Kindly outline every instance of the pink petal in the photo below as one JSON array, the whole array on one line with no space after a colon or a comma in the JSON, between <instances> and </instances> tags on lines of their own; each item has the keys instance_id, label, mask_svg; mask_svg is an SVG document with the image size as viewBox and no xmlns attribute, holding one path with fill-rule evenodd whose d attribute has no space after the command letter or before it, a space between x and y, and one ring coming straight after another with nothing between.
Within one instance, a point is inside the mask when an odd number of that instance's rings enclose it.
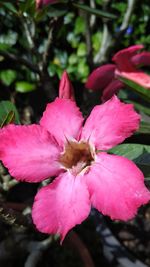
<instances>
[{"instance_id":1,"label":"pink petal","mask_svg":"<svg viewBox=\"0 0 150 267\"><path fill-rule=\"evenodd\" d=\"M10 174L18 180L32 182L38 182L43 180L51 176L57 175L60 171L60 166L57 159L60 154L56 141L52 138L50 134L41 127L37 125L24 126L10 125L0 130L0 159L3 163L9 170Z\"/></svg>"},{"instance_id":2,"label":"pink petal","mask_svg":"<svg viewBox=\"0 0 150 267\"><path fill-rule=\"evenodd\" d=\"M96 90L100 90L106 87L111 81L114 77L115 65L113 64L108 64L101 66L97 68L90 74L86 83L85 87L94 91Z\"/></svg>"},{"instance_id":3,"label":"pink petal","mask_svg":"<svg viewBox=\"0 0 150 267\"><path fill-rule=\"evenodd\" d=\"M140 53L136 55L134 55L131 59L131 60L134 65L138 67L141 66L149 66L150 64L150 52L147 52L145 51Z\"/></svg>"},{"instance_id":4,"label":"pink petal","mask_svg":"<svg viewBox=\"0 0 150 267\"><path fill-rule=\"evenodd\" d=\"M40 8L45 5L52 4L58 1L56 0L36 0L36 7L39 8Z\"/></svg>"},{"instance_id":5,"label":"pink petal","mask_svg":"<svg viewBox=\"0 0 150 267\"><path fill-rule=\"evenodd\" d=\"M124 84L120 81L115 79L113 80L112 80L108 86L104 89L102 96L102 101L105 102L110 99L113 95L118 93L118 91L124 87Z\"/></svg>"},{"instance_id":6,"label":"pink petal","mask_svg":"<svg viewBox=\"0 0 150 267\"><path fill-rule=\"evenodd\" d=\"M146 89L150 89L150 76L147 74L141 71L136 70L136 71L131 72L127 72L121 71L121 72L117 70L115 71L116 77L119 77L124 78L130 80L139 85L145 88Z\"/></svg>"},{"instance_id":7,"label":"pink petal","mask_svg":"<svg viewBox=\"0 0 150 267\"><path fill-rule=\"evenodd\" d=\"M66 71L64 71L60 82L59 89L59 98L61 98L75 100L74 95L74 90L70 80L69 79L68 75Z\"/></svg>"},{"instance_id":8,"label":"pink petal","mask_svg":"<svg viewBox=\"0 0 150 267\"><path fill-rule=\"evenodd\" d=\"M109 216L113 219L128 220L134 217L137 212L137 209L142 205L147 203L150 199L150 193L147 189L144 184L144 178L142 173L136 166L133 162L127 159L120 156L113 155L109 155L106 153L99 153L96 160L95 164L91 167L91 171L85 176L91 197L92 205L105 215Z\"/></svg>"},{"instance_id":9,"label":"pink petal","mask_svg":"<svg viewBox=\"0 0 150 267\"><path fill-rule=\"evenodd\" d=\"M131 60L131 59L139 50L143 48L143 45L136 45L129 47L125 49L121 50L114 55L112 59L116 64L117 66L118 71L122 71L127 72L135 71L136 69Z\"/></svg>"},{"instance_id":10,"label":"pink petal","mask_svg":"<svg viewBox=\"0 0 150 267\"><path fill-rule=\"evenodd\" d=\"M135 45L137 46L132 46L126 49L124 49L120 51L113 57L113 61L115 61L117 66L115 73L116 77L120 77L128 79L143 87L147 89L150 89L150 76L141 71L137 70L135 66L136 65L141 62L142 63L143 62L144 64L145 57L146 55L142 56L144 57L139 56L143 53L139 53L141 54L134 56L136 55L134 54L144 47L141 45Z\"/></svg>"},{"instance_id":11,"label":"pink petal","mask_svg":"<svg viewBox=\"0 0 150 267\"><path fill-rule=\"evenodd\" d=\"M63 145L65 141L71 138L77 138L83 122L83 118L81 113L75 102L68 99L63 99L55 98L57 99L53 102L47 105L46 110L43 114L43 116L40 122L40 124L54 136L58 142L60 146L64 146Z\"/></svg>"},{"instance_id":12,"label":"pink petal","mask_svg":"<svg viewBox=\"0 0 150 267\"><path fill-rule=\"evenodd\" d=\"M90 143L95 145L97 149L102 150L106 150L122 142L126 138L132 135L134 131L138 129L139 125L140 117L134 110L132 104L125 104L121 102L115 95L108 101L101 105L96 106L92 111L83 128L81 136L81 140L89 141Z\"/></svg>"},{"instance_id":13,"label":"pink petal","mask_svg":"<svg viewBox=\"0 0 150 267\"><path fill-rule=\"evenodd\" d=\"M84 180L84 176L77 176L75 177L68 172L62 174L57 178L49 185L43 188L37 193L33 207L32 214L33 220L38 230L44 233L48 233L55 234L57 233L61 235L61 241L63 241L67 232L77 224L79 224L84 220L85 220L88 215L90 211L90 207L89 194Z\"/></svg>"}]
</instances>

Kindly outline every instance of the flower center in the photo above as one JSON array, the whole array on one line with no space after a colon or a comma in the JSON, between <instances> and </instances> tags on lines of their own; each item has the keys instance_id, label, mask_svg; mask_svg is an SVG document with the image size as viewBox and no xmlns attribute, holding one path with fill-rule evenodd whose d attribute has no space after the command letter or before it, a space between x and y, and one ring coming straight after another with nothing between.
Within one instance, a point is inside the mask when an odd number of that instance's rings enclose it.
<instances>
[{"instance_id":1,"label":"flower center","mask_svg":"<svg viewBox=\"0 0 150 267\"><path fill-rule=\"evenodd\" d=\"M81 163L81 169L83 169L85 167L89 166L94 159L91 152L91 149L88 143L83 142L79 143L75 142L68 142L65 148L65 152L60 156L59 162L66 168L72 169L71 168L76 166Z\"/></svg>"}]
</instances>

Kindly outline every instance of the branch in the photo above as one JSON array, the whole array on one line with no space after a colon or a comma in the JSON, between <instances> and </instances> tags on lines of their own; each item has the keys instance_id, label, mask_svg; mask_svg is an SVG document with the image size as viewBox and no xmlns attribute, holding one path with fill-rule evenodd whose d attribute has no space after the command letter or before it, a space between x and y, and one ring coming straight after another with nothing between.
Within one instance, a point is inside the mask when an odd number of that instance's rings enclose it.
<instances>
[{"instance_id":1,"label":"branch","mask_svg":"<svg viewBox=\"0 0 150 267\"><path fill-rule=\"evenodd\" d=\"M80 10L79 8L79 16L83 17L85 24L85 30L84 35L86 44L87 52L87 59L88 63L92 68L93 64L92 47L91 32L90 21L91 16L89 16L89 14L83 10ZM84 3L84 1L81 1L81 3Z\"/></svg>"},{"instance_id":2,"label":"branch","mask_svg":"<svg viewBox=\"0 0 150 267\"><path fill-rule=\"evenodd\" d=\"M40 260L43 253L50 245L51 244L53 239L52 240L52 236L49 236L48 238L40 242L35 241L29 242L28 247L28 251L30 252L29 256L28 256L26 261L24 267L36 267L39 261Z\"/></svg>"},{"instance_id":3,"label":"branch","mask_svg":"<svg viewBox=\"0 0 150 267\"><path fill-rule=\"evenodd\" d=\"M96 16L95 15L91 15L90 18L90 27L93 28L95 24L96 20ZM90 7L95 8L96 7L95 0L90 0Z\"/></svg>"},{"instance_id":4,"label":"branch","mask_svg":"<svg viewBox=\"0 0 150 267\"><path fill-rule=\"evenodd\" d=\"M120 31L123 31L128 27L130 19L132 15L134 8L136 0L128 0L128 5L127 9L125 13L124 20L123 18L122 24L120 28Z\"/></svg>"},{"instance_id":5,"label":"branch","mask_svg":"<svg viewBox=\"0 0 150 267\"><path fill-rule=\"evenodd\" d=\"M72 231L66 236L65 241L66 243L66 240L69 244L70 245L77 250L83 262L84 266L85 267L95 267L94 263L89 252L87 248L83 242L79 237L74 231Z\"/></svg>"},{"instance_id":6,"label":"branch","mask_svg":"<svg viewBox=\"0 0 150 267\"><path fill-rule=\"evenodd\" d=\"M104 19L104 22L103 29L102 44L99 51L95 57L94 59L94 63L97 65L97 64L101 64L107 61L108 60L108 56L111 50L119 44L123 35L125 30L128 26L133 12L136 0L128 0L127 8L121 25L120 30L114 37L109 29L108 21L107 23ZM108 5L110 2L111 1L107 0L103 2L106 4Z\"/></svg>"},{"instance_id":7,"label":"branch","mask_svg":"<svg viewBox=\"0 0 150 267\"><path fill-rule=\"evenodd\" d=\"M43 74L46 72L47 72L48 62L49 64L49 58L51 46L54 34L54 29L56 30L57 27L55 27L59 24L59 20L57 17L55 18L50 22L49 26L49 30L48 35L47 42L45 50L43 54L43 58L41 64L40 63L40 68Z\"/></svg>"},{"instance_id":8,"label":"branch","mask_svg":"<svg viewBox=\"0 0 150 267\"><path fill-rule=\"evenodd\" d=\"M89 65L92 66L93 64L93 58L92 53L93 55L92 50L93 52L92 47L91 33L90 24L90 18L87 12L85 13L84 11L83 14L85 21L85 36L87 51L87 57Z\"/></svg>"},{"instance_id":9,"label":"branch","mask_svg":"<svg viewBox=\"0 0 150 267\"><path fill-rule=\"evenodd\" d=\"M20 19L22 24L24 28L24 33L26 37L29 47L31 50L34 49L35 45L34 40L35 30L35 26L33 20L32 21L30 17L30 22L29 19L29 17L25 18L27 17L21 16ZM29 20L29 25L28 27L28 22Z\"/></svg>"},{"instance_id":10,"label":"branch","mask_svg":"<svg viewBox=\"0 0 150 267\"><path fill-rule=\"evenodd\" d=\"M110 31L109 30L108 24L105 22L103 25L103 30L102 43L99 51L96 55L94 59L94 63L96 64L100 64L104 63L107 59L107 56L110 48L112 44L112 35Z\"/></svg>"},{"instance_id":11,"label":"branch","mask_svg":"<svg viewBox=\"0 0 150 267\"><path fill-rule=\"evenodd\" d=\"M19 64L26 66L28 68L32 71L39 74L39 76L41 72L40 71L38 67L26 59L24 58L22 58L9 52L4 51L0 51L0 55L4 57L4 58L12 61Z\"/></svg>"}]
</instances>

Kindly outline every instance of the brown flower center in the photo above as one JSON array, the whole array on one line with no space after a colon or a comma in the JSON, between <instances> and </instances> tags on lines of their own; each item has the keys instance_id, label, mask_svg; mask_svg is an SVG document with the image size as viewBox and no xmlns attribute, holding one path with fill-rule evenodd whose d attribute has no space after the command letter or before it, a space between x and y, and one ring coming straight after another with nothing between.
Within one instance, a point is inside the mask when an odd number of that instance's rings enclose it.
<instances>
[{"instance_id":1,"label":"brown flower center","mask_svg":"<svg viewBox=\"0 0 150 267\"><path fill-rule=\"evenodd\" d=\"M68 142L65 148L65 152L60 156L60 158L59 162L65 167L70 169L71 168L79 163L83 163L84 167L89 166L93 160L94 159L91 153L91 150L89 144L84 142L79 143L75 142Z\"/></svg>"}]
</instances>

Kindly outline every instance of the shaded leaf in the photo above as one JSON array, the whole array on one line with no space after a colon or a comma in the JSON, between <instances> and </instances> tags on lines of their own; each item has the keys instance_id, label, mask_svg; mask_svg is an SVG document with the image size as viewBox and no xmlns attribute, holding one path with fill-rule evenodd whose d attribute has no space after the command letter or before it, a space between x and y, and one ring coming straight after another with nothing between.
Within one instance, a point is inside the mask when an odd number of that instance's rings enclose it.
<instances>
[{"instance_id":1,"label":"shaded leaf","mask_svg":"<svg viewBox=\"0 0 150 267\"><path fill-rule=\"evenodd\" d=\"M139 95L145 100L149 102L150 102L150 90L148 89L146 89L138 84L132 81L125 78L119 77L118 78L118 79L128 86Z\"/></svg>"},{"instance_id":2,"label":"shaded leaf","mask_svg":"<svg viewBox=\"0 0 150 267\"><path fill-rule=\"evenodd\" d=\"M13 70L5 70L0 72L0 77L4 84L7 86L11 85L12 81L13 83L14 81L15 80L17 76L17 72Z\"/></svg>"},{"instance_id":3,"label":"shaded leaf","mask_svg":"<svg viewBox=\"0 0 150 267\"><path fill-rule=\"evenodd\" d=\"M150 108L149 108L143 104L140 104L134 101L130 100L125 100L125 102L129 103L134 104L134 107L140 112L142 112L150 116Z\"/></svg>"},{"instance_id":4,"label":"shaded leaf","mask_svg":"<svg viewBox=\"0 0 150 267\"><path fill-rule=\"evenodd\" d=\"M1 128L11 123L14 123L15 121L15 112L14 111L10 111L6 116L0 126L0 128Z\"/></svg>"},{"instance_id":5,"label":"shaded leaf","mask_svg":"<svg viewBox=\"0 0 150 267\"><path fill-rule=\"evenodd\" d=\"M111 153L126 157L127 158L134 161L137 166L139 167L146 177L149 176L150 176L150 147L149 145L137 144L122 144L115 147L108 151Z\"/></svg>"},{"instance_id":6,"label":"shaded leaf","mask_svg":"<svg viewBox=\"0 0 150 267\"><path fill-rule=\"evenodd\" d=\"M15 122L16 124L20 124L19 115L17 110L15 106L12 102L8 101L1 101L0 104L0 127L2 127L7 124L10 123Z\"/></svg>"},{"instance_id":7,"label":"shaded leaf","mask_svg":"<svg viewBox=\"0 0 150 267\"><path fill-rule=\"evenodd\" d=\"M106 12L93 8L90 7L86 5L81 4L73 3L74 6L87 12L98 16L103 17L110 19L116 19L117 17L117 16L111 13Z\"/></svg>"},{"instance_id":8,"label":"shaded leaf","mask_svg":"<svg viewBox=\"0 0 150 267\"><path fill-rule=\"evenodd\" d=\"M19 6L21 11L22 11L23 14L25 12L30 13L30 15L34 15L34 14L36 10L36 5L35 0L26 0L26 1L22 3L21 2Z\"/></svg>"},{"instance_id":9,"label":"shaded leaf","mask_svg":"<svg viewBox=\"0 0 150 267\"><path fill-rule=\"evenodd\" d=\"M140 125L140 127L138 131L137 132L139 133L150 134L150 123L146 122L141 122Z\"/></svg>"},{"instance_id":10,"label":"shaded leaf","mask_svg":"<svg viewBox=\"0 0 150 267\"><path fill-rule=\"evenodd\" d=\"M4 7L8 10L15 14L19 13L18 12L14 5L12 3L3 1L4 0L0 0L0 4L4 5L2 6Z\"/></svg>"},{"instance_id":11,"label":"shaded leaf","mask_svg":"<svg viewBox=\"0 0 150 267\"><path fill-rule=\"evenodd\" d=\"M145 176L150 176L150 153L147 153L145 150L141 155L134 160L134 161L142 171L143 172Z\"/></svg>"},{"instance_id":12,"label":"shaded leaf","mask_svg":"<svg viewBox=\"0 0 150 267\"><path fill-rule=\"evenodd\" d=\"M143 154L144 150L145 151L149 153L150 153L150 147L149 145L137 144L123 144L119 145L109 150L109 152L115 154L126 157L127 158L133 160L137 158L138 157Z\"/></svg>"}]
</instances>

